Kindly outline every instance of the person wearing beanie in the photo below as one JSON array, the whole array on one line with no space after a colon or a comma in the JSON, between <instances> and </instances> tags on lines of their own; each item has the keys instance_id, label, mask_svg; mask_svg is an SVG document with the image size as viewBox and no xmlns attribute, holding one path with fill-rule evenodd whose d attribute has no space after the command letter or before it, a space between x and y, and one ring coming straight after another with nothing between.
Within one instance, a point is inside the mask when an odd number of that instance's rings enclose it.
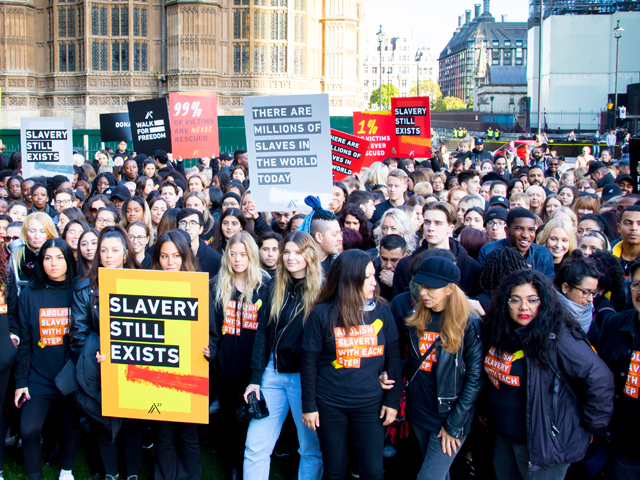
<instances>
[{"instance_id":1,"label":"person wearing beanie","mask_svg":"<svg viewBox=\"0 0 640 480\"><path fill-rule=\"evenodd\" d=\"M306 216L303 222L298 229L309 233L315 241L323 272L323 277L326 278L329 268L341 250L342 238L340 225L335 215L327 210L322 209L321 203L318 197L308 196L305 199L305 203L312 208L312 212Z\"/></svg>"},{"instance_id":2,"label":"person wearing beanie","mask_svg":"<svg viewBox=\"0 0 640 480\"><path fill-rule=\"evenodd\" d=\"M241 209L241 199L239 195L233 192L228 192L222 197L221 210L222 214L226 209L231 208Z\"/></svg>"},{"instance_id":3,"label":"person wearing beanie","mask_svg":"<svg viewBox=\"0 0 640 480\"><path fill-rule=\"evenodd\" d=\"M506 237L506 225L508 213L508 210L501 207L492 207L485 214L484 221L484 225L489 237L489 242L505 239Z\"/></svg>"},{"instance_id":4,"label":"person wearing beanie","mask_svg":"<svg viewBox=\"0 0 640 480\"><path fill-rule=\"evenodd\" d=\"M397 325L405 325L408 357L404 363L404 375L406 379L406 414L409 424L417 439L423 458L422 467L417 476L418 480L446 478L451 465L469 433L477 399L481 391L483 382L482 343L480 319L462 290L458 287L461 277L461 271L450 259L439 256L425 258L410 283L410 291L396 296L390 304Z\"/></svg>"},{"instance_id":5,"label":"person wearing beanie","mask_svg":"<svg viewBox=\"0 0 640 480\"><path fill-rule=\"evenodd\" d=\"M550 251L546 247L534 243L536 235L536 215L530 211L521 207L517 207L510 210L507 216L506 225L506 238L488 243L481 248L478 259L481 264L489 253L497 248L504 247L514 247L523 255L528 264L532 268L540 271L549 278L553 280L554 272L554 267L553 258Z\"/></svg>"}]
</instances>

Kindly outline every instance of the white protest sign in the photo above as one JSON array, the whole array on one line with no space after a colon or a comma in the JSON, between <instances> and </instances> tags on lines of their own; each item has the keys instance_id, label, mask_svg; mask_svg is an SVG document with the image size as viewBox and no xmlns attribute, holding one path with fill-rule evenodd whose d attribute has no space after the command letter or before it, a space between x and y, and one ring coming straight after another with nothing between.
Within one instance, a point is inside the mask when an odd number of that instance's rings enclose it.
<instances>
[{"instance_id":1,"label":"white protest sign","mask_svg":"<svg viewBox=\"0 0 640 480\"><path fill-rule=\"evenodd\" d=\"M73 181L73 138L72 117L22 117L20 134L21 140L22 162L22 170L23 178L38 176L45 176L64 175Z\"/></svg>"},{"instance_id":2,"label":"white protest sign","mask_svg":"<svg viewBox=\"0 0 640 480\"><path fill-rule=\"evenodd\" d=\"M304 198L309 195L318 196L326 209L331 201L333 188L332 176L331 139L329 109L329 98L327 94L311 95L252 97L244 97L245 127L249 160L252 199L256 206L257 211L303 211L311 209L304 203Z\"/></svg>"}]
</instances>

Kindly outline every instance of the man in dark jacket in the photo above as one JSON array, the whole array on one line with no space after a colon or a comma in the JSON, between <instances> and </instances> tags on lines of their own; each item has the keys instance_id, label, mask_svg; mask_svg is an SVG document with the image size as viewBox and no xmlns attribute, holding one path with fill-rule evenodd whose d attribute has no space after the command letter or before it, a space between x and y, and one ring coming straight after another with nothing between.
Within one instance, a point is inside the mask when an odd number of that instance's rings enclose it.
<instances>
[{"instance_id":1,"label":"man in dark jacket","mask_svg":"<svg viewBox=\"0 0 640 480\"><path fill-rule=\"evenodd\" d=\"M485 244L480 250L478 257L478 261L482 264L487 255L492 251L501 247L510 247L517 248L531 267L542 272L548 277L552 279L554 275L554 267L553 258L550 251L545 247L534 243L536 230L536 216L528 210L520 207L516 207L511 210L507 217L507 223L506 230L507 238Z\"/></svg>"},{"instance_id":2,"label":"man in dark jacket","mask_svg":"<svg viewBox=\"0 0 640 480\"><path fill-rule=\"evenodd\" d=\"M476 163L481 161L488 160L493 161L493 155L489 152L484 149L483 139L479 137L475 141L475 147L472 151L473 155L473 158Z\"/></svg>"},{"instance_id":3,"label":"man in dark jacket","mask_svg":"<svg viewBox=\"0 0 640 480\"><path fill-rule=\"evenodd\" d=\"M640 461L637 456L640 449L640 439L637 434L640 424L640 322L638 314L640 310L640 261L635 261L630 265L631 281L631 293L634 309L621 312L610 316L603 321L599 337L597 351L613 373L615 384L614 413L606 434L611 443L611 453L609 479L623 479L640 478Z\"/></svg>"},{"instance_id":4,"label":"man in dark jacket","mask_svg":"<svg viewBox=\"0 0 640 480\"><path fill-rule=\"evenodd\" d=\"M456 240L450 238L451 233L455 227L456 217L456 212L450 204L443 202L433 202L425 205L424 210L424 222L423 226L425 239L420 247L414 251L411 256L403 258L398 264L394 273L392 292L392 297L404 292L408 289L411 278L410 268L417 256L427 249L438 248L450 251L456 258L456 264L461 272L461 279L458 286L469 296L477 289L479 275L481 267L477 261L470 257L462 245Z\"/></svg>"},{"instance_id":5,"label":"man in dark jacket","mask_svg":"<svg viewBox=\"0 0 640 480\"><path fill-rule=\"evenodd\" d=\"M221 263L221 255L206 244L200 237L203 230L204 219L202 213L194 209L188 208L182 208L177 215L177 221L178 227L189 235L192 250L199 263L200 271L208 273L210 281L218 274Z\"/></svg>"},{"instance_id":6,"label":"man in dark jacket","mask_svg":"<svg viewBox=\"0 0 640 480\"><path fill-rule=\"evenodd\" d=\"M606 185L615 183L615 179L614 177L604 163L599 161L595 161L590 164L587 172L584 176L590 176L592 180L596 182L598 188L602 188Z\"/></svg>"}]
</instances>

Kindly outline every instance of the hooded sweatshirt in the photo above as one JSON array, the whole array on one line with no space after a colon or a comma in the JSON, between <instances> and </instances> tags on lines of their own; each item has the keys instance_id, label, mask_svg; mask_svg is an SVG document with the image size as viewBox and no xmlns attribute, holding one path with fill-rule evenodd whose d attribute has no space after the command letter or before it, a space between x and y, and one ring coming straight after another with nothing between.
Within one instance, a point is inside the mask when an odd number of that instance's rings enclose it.
<instances>
[{"instance_id":1,"label":"hooded sweatshirt","mask_svg":"<svg viewBox=\"0 0 640 480\"><path fill-rule=\"evenodd\" d=\"M251 361L253 346L258 325L258 312L268 298L268 287L269 277L265 273L262 280L262 284L254 292L250 302L243 303L239 301L241 294L236 288L229 301L223 306L214 301L214 316L218 335L217 346L217 351L213 364L214 372L221 377L233 379L246 379L247 385L251 375ZM212 280L210 288L214 299L217 284L219 277L217 276Z\"/></svg>"},{"instance_id":2,"label":"hooded sweatshirt","mask_svg":"<svg viewBox=\"0 0 640 480\"><path fill-rule=\"evenodd\" d=\"M48 280L46 288L36 289L29 286L24 289L19 297L20 343L16 360L15 375L17 389L27 387L32 395L50 398L62 398L61 394L55 385L55 379L70 357L69 338L69 330L71 322L71 306L75 283L69 285L65 282L56 282Z\"/></svg>"}]
</instances>

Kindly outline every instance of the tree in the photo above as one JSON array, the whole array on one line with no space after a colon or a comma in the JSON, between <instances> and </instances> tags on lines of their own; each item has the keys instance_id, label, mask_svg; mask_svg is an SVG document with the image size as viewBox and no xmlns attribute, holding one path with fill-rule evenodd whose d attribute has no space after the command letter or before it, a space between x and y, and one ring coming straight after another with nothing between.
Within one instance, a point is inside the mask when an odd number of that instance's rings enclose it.
<instances>
[{"instance_id":1,"label":"tree","mask_svg":"<svg viewBox=\"0 0 640 480\"><path fill-rule=\"evenodd\" d=\"M430 107L432 110L436 108L437 103L442 97L442 93L438 84L431 79L420 80L420 97L428 96L430 100ZM417 82L414 82L412 88L409 93L410 97L418 96L416 85Z\"/></svg>"},{"instance_id":2,"label":"tree","mask_svg":"<svg viewBox=\"0 0 640 480\"><path fill-rule=\"evenodd\" d=\"M381 86L382 92L382 106L388 106L390 109L390 98L398 97L399 93L398 89L392 84L385 84ZM370 99L370 108L372 108L374 104L379 106L380 102L379 101L380 91L380 87L372 92Z\"/></svg>"},{"instance_id":3,"label":"tree","mask_svg":"<svg viewBox=\"0 0 640 480\"><path fill-rule=\"evenodd\" d=\"M462 100L456 97L447 96L442 99L438 101L436 107L432 110L439 112L461 110L466 110L467 106Z\"/></svg>"}]
</instances>

